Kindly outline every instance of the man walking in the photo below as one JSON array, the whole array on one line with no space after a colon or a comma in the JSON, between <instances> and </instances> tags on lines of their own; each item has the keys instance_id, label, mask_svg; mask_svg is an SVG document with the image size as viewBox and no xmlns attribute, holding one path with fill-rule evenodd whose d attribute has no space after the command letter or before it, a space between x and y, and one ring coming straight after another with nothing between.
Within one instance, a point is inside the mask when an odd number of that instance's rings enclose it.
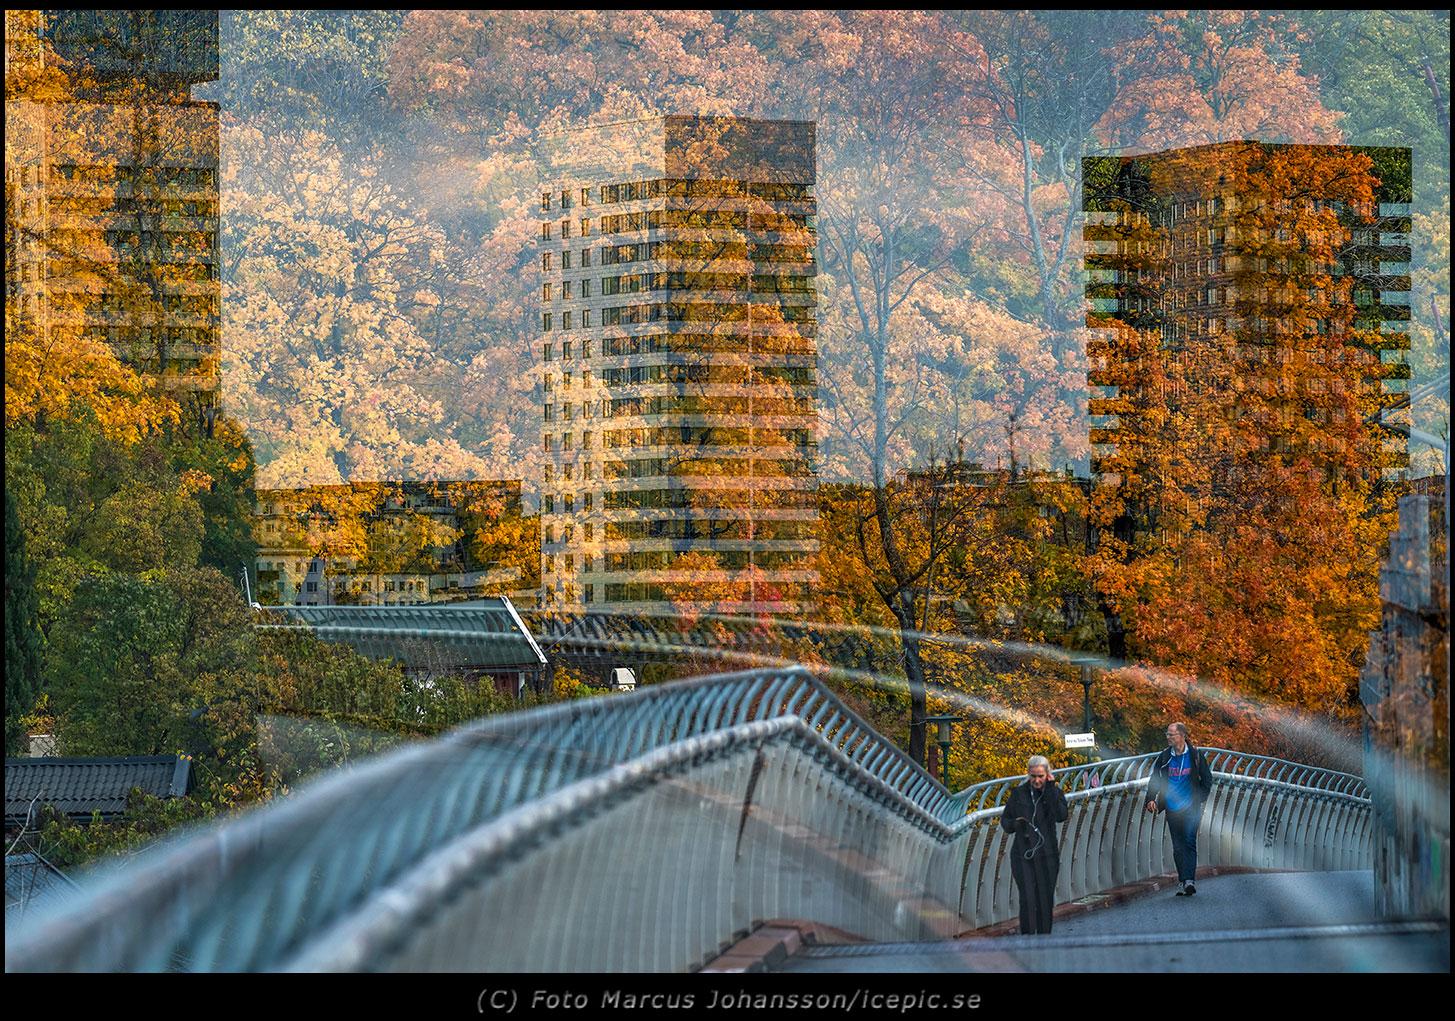
<instances>
[{"instance_id":1,"label":"man walking","mask_svg":"<svg viewBox=\"0 0 1455 1021\"><path fill-rule=\"evenodd\" d=\"M1146 810L1154 814L1165 809L1179 885L1177 896L1190 896L1196 893L1195 878L1197 863L1197 832L1204 804L1212 786L1212 773L1204 755L1188 741L1188 730L1184 723L1176 722L1167 727L1166 735L1169 745L1157 758L1148 784Z\"/></svg>"},{"instance_id":2,"label":"man walking","mask_svg":"<svg viewBox=\"0 0 1455 1021\"><path fill-rule=\"evenodd\" d=\"M1066 821L1068 815L1065 795L1056 785L1047 758L1037 755L1028 760L1027 782L1016 788L1008 798L1000 820L1001 828L1015 835L1010 853L1013 878L1018 888L1020 908L1020 933L1051 933L1056 883L1059 870L1059 842L1055 824Z\"/></svg>"}]
</instances>

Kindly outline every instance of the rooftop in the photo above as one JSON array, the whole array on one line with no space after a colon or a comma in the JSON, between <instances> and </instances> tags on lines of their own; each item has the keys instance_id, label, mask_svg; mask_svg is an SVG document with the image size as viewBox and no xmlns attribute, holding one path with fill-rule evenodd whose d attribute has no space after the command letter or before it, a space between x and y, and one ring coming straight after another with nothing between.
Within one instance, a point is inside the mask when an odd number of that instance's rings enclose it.
<instances>
[{"instance_id":1,"label":"rooftop","mask_svg":"<svg viewBox=\"0 0 1455 1021\"><path fill-rule=\"evenodd\" d=\"M345 643L366 657L396 659L408 669L446 670L459 668L482 669L535 669L546 666L547 660L506 596L449 603L402 606L295 606L267 607L257 626L261 628L309 629L325 640Z\"/></svg>"},{"instance_id":2,"label":"rooftop","mask_svg":"<svg viewBox=\"0 0 1455 1021\"><path fill-rule=\"evenodd\" d=\"M125 811L128 795L134 787L160 798L183 796L189 791L191 779L189 756L169 755L132 757L39 757L6 759L5 770L6 825L23 823L32 807L49 804L72 818L87 819L99 812L104 819L118 816Z\"/></svg>"}]
</instances>

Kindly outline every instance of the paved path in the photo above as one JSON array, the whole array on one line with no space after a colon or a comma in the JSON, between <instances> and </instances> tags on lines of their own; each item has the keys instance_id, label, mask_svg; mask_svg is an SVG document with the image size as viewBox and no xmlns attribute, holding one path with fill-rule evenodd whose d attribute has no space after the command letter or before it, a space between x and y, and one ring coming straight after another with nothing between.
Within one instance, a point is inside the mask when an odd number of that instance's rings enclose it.
<instances>
[{"instance_id":1,"label":"paved path","mask_svg":"<svg viewBox=\"0 0 1455 1021\"><path fill-rule=\"evenodd\" d=\"M1197 896L1186 898L1158 892L1119 906L1065 920L1049 936L982 938L934 943L809 947L785 963L781 970L800 972L928 971L1223 971L1242 972L1449 971L1449 928L1423 923L1388 923L1380 920L1374 906L1372 872L1348 872L1243 874L1213 877L1199 884Z\"/></svg>"}]
</instances>

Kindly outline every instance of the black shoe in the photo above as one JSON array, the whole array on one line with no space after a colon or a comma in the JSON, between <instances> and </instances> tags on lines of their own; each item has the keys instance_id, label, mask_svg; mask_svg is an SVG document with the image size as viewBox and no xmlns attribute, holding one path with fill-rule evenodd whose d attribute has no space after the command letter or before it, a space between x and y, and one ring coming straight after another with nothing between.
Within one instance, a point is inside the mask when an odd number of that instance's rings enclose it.
<instances>
[{"instance_id":1,"label":"black shoe","mask_svg":"<svg viewBox=\"0 0 1455 1021\"><path fill-rule=\"evenodd\" d=\"M1195 885L1193 881L1189 881L1184 884L1184 894L1187 896L1195 895L1196 891Z\"/></svg>"},{"instance_id":2,"label":"black shoe","mask_svg":"<svg viewBox=\"0 0 1455 1021\"><path fill-rule=\"evenodd\" d=\"M1179 897L1188 895L1187 884L1184 882L1177 891L1175 895Z\"/></svg>"}]
</instances>

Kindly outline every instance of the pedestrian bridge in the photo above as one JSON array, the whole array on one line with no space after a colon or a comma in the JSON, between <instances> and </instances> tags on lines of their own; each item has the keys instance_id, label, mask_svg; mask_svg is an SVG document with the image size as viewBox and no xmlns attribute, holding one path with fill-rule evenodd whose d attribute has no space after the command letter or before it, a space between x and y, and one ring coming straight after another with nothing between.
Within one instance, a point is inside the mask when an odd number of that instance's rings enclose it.
<instances>
[{"instance_id":1,"label":"pedestrian bridge","mask_svg":"<svg viewBox=\"0 0 1455 1021\"><path fill-rule=\"evenodd\" d=\"M795 667L702 678L478 720L451 733L330 774L283 799L174 840L86 884L82 895L7 936L6 970L689 971L712 959L762 919L803 918L882 943L943 940L1017 915L999 808L1018 776L949 792L845 706L811 674ZM1227 750L1207 749L1217 782L1198 836L1200 863L1265 869L1351 870L1371 867L1370 793L1355 776ZM1143 754L1059 771L1068 799L1058 901L1073 900L1172 870L1164 823L1142 811L1142 791L1153 756Z\"/></svg>"}]
</instances>

